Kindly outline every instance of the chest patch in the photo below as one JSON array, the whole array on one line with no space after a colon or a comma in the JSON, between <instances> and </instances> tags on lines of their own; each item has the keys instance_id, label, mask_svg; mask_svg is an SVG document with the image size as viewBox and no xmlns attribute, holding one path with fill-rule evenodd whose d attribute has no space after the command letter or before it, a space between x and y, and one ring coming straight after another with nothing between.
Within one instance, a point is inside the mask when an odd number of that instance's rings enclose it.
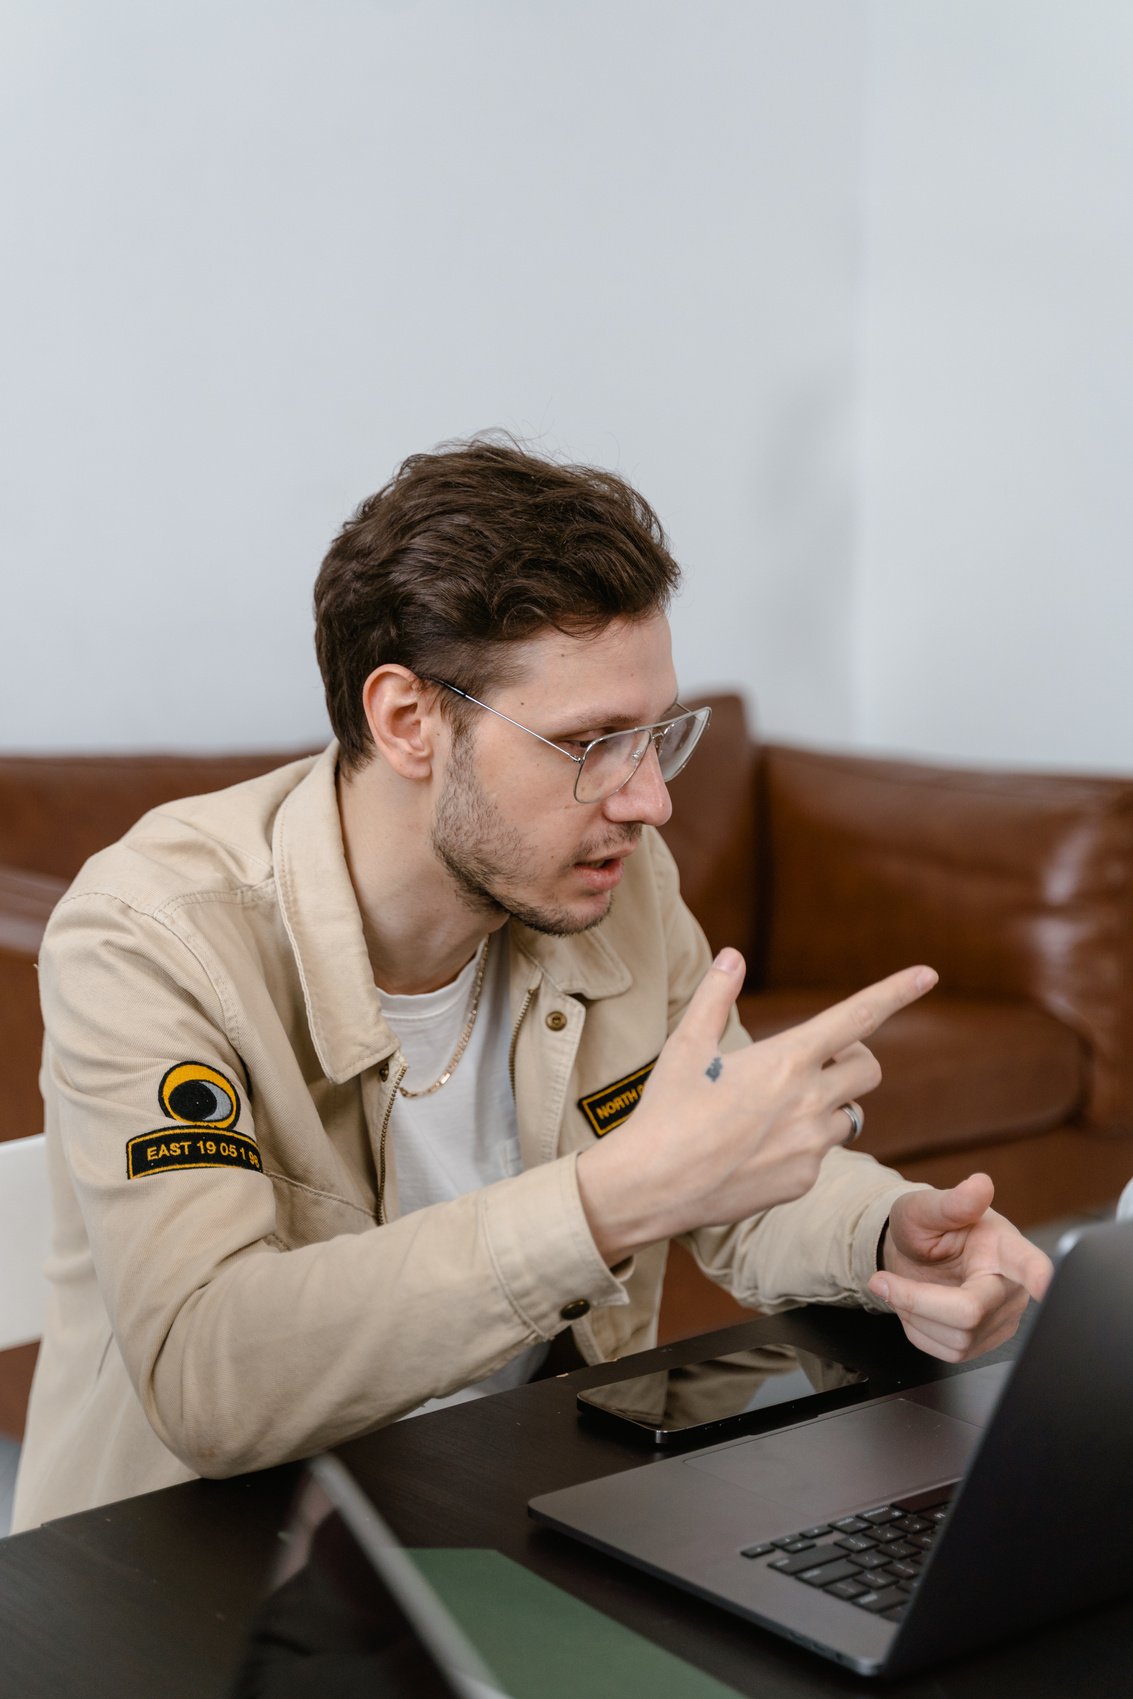
<instances>
[{"instance_id":1,"label":"chest patch","mask_svg":"<svg viewBox=\"0 0 1133 1699\"><path fill-rule=\"evenodd\" d=\"M652 1061L630 1074L578 1100L578 1106L596 1135L600 1137L627 1119L637 1105L658 1058Z\"/></svg>"},{"instance_id":2,"label":"chest patch","mask_svg":"<svg viewBox=\"0 0 1133 1699\"><path fill-rule=\"evenodd\" d=\"M262 1172L262 1162L255 1141L236 1130L241 1100L234 1084L219 1070L197 1062L180 1062L167 1070L158 1089L159 1108L171 1124L129 1139L126 1146L127 1178L131 1179L170 1170L230 1166Z\"/></svg>"}]
</instances>

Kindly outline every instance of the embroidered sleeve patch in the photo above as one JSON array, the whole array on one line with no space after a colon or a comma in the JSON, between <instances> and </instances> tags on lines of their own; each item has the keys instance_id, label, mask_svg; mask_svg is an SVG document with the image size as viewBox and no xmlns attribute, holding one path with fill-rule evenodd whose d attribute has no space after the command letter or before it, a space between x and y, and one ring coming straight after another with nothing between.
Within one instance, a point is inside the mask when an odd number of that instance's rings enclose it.
<instances>
[{"instance_id":1,"label":"embroidered sleeve patch","mask_svg":"<svg viewBox=\"0 0 1133 1699\"><path fill-rule=\"evenodd\" d=\"M235 1129L240 1110L239 1094L229 1079L216 1068L197 1062L181 1062L169 1068L158 1085L159 1110L174 1124L129 1139L126 1146L128 1179L171 1170L230 1166L262 1172L262 1161L255 1141Z\"/></svg>"},{"instance_id":2,"label":"embroidered sleeve patch","mask_svg":"<svg viewBox=\"0 0 1133 1699\"><path fill-rule=\"evenodd\" d=\"M578 1106L596 1135L601 1137L628 1118L637 1104L655 1065L655 1059L629 1075L578 1100Z\"/></svg>"},{"instance_id":3,"label":"embroidered sleeve patch","mask_svg":"<svg viewBox=\"0 0 1133 1699\"><path fill-rule=\"evenodd\" d=\"M127 1174L131 1179L154 1173L177 1169L232 1166L262 1171L262 1163L256 1144L242 1135L231 1133L214 1137L208 1128L172 1128L135 1137L127 1143Z\"/></svg>"}]
</instances>

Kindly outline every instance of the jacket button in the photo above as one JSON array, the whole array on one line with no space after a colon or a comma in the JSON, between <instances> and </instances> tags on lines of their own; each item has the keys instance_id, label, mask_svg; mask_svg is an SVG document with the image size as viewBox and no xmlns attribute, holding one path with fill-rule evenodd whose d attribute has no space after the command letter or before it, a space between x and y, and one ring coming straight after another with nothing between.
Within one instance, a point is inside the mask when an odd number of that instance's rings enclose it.
<instances>
[{"instance_id":1,"label":"jacket button","mask_svg":"<svg viewBox=\"0 0 1133 1699\"><path fill-rule=\"evenodd\" d=\"M390 1068L390 1064L388 1059L381 1061L378 1067L378 1078L384 1084L388 1079Z\"/></svg>"},{"instance_id":2,"label":"jacket button","mask_svg":"<svg viewBox=\"0 0 1133 1699\"><path fill-rule=\"evenodd\" d=\"M551 1031L556 1032L562 1031L567 1025L567 1016L560 1010L552 1010L546 1017L546 1025Z\"/></svg>"},{"instance_id":3,"label":"jacket button","mask_svg":"<svg viewBox=\"0 0 1133 1699\"><path fill-rule=\"evenodd\" d=\"M584 1298L579 1298L568 1303L561 1308L560 1315L563 1320L571 1322L579 1319L587 1314L591 1307L589 1301Z\"/></svg>"}]
</instances>

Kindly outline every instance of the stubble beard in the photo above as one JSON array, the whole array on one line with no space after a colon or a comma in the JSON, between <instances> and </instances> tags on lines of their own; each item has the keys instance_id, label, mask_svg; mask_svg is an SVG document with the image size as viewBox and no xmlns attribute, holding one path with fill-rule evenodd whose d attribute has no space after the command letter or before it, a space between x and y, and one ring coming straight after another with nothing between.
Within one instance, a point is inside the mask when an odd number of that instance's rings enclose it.
<instances>
[{"instance_id":1,"label":"stubble beard","mask_svg":"<svg viewBox=\"0 0 1133 1699\"><path fill-rule=\"evenodd\" d=\"M492 921L504 914L536 932L554 936L570 936L593 929L605 920L613 903L612 891L600 911L583 918L567 907L534 906L524 902L516 893L530 873L530 852L519 830L503 822L497 807L480 785L474 769L470 737L458 736L453 743L450 763L430 833L431 848L452 879L461 898L474 913ZM628 825L618 847L624 849L640 837L641 825ZM577 859L594 859L614 853L612 845L603 850L597 846L590 857L581 852Z\"/></svg>"}]
</instances>

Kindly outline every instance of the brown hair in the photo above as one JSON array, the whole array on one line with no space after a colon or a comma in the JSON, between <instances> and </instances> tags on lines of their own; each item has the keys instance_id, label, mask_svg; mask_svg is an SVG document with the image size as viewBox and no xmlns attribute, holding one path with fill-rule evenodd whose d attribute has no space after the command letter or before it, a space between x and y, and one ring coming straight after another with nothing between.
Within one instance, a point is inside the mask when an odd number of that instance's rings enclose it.
<instances>
[{"instance_id":1,"label":"brown hair","mask_svg":"<svg viewBox=\"0 0 1133 1699\"><path fill-rule=\"evenodd\" d=\"M512 676L506 647L550 627L576 635L599 631L614 618L643 618L665 610L681 576L658 518L641 496L615 473L587 467L560 465L530 453L511 440L492 437L451 444L408 458L386 486L363 502L333 542L315 584L316 648L332 725L348 770L362 767L373 753L361 697L364 681L377 666L400 662L425 681L448 680L477 697ZM444 708L459 721L466 704L444 691Z\"/></svg>"}]
</instances>

